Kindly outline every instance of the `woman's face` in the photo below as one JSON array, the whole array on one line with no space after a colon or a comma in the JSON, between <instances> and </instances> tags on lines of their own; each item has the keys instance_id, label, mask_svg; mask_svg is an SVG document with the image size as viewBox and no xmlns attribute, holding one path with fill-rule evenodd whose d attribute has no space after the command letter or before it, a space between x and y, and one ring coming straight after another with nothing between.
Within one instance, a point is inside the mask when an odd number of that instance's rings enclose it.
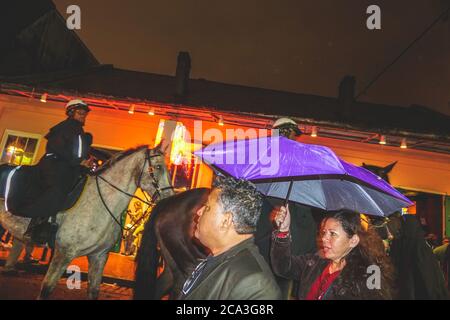
<instances>
[{"instance_id":1,"label":"woman's face","mask_svg":"<svg viewBox=\"0 0 450 320\"><path fill-rule=\"evenodd\" d=\"M322 222L320 236L324 258L339 262L341 258L346 256L352 249L358 245L359 241L359 237L356 234L351 237L346 233L342 227L341 223L337 220L333 218L329 218Z\"/></svg>"}]
</instances>

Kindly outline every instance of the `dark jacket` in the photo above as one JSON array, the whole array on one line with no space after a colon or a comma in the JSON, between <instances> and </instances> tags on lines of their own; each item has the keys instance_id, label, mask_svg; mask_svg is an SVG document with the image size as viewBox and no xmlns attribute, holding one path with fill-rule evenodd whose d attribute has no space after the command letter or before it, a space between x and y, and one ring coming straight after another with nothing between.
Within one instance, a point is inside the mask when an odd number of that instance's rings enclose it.
<instances>
[{"instance_id":1,"label":"dark jacket","mask_svg":"<svg viewBox=\"0 0 450 320\"><path fill-rule=\"evenodd\" d=\"M32 173L23 171L22 180L18 180L20 176L16 177L15 189L11 196L11 212L20 216L35 218L36 217L48 217L57 214L63 207L68 194L73 188L80 176L81 172L81 168L80 164L82 160L87 158L89 153L92 136L85 134L82 124L76 120L69 118L52 127L46 136L47 140L46 153L40 160L36 167L20 168Z\"/></svg>"},{"instance_id":2,"label":"dark jacket","mask_svg":"<svg viewBox=\"0 0 450 320\"><path fill-rule=\"evenodd\" d=\"M291 254L291 240L289 237L284 239L277 238L274 231L272 238L271 256L272 266L275 274L285 278L299 281L298 291L296 297L301 300L305 299L315 281L322 273L329 263L329 260L320 257L319 254L309 254L296 256ZM358 277L351 277L355 279L350 281L349 269L345 267L340 274L332 284L322 299L331 300L348 300L361 299L365 300L384 299L390 299L391 297L376 289L370 290L367 286L367 279L368 275L365 268L360 268Z\"/></svg>"},{"instance_id":3,"label":"dark jacket","mask_svg":"<svg viewBox=\"0 0 450 320\"><path fill-rule=\"evenodd\" d=\"M79 165L82 160L87 158L89 151L91 141L92 143L92 138L84 132L82 124L78 121L70 118L68 118L50 129L49 133L45 136L47 140L46 153L49 154L54 154L68 163L73 166Z\"/></svg>"},{"instance_id":4,"label":"dark jacket","mask_svg":"<svg viewBox=\"0 0 450 320\"><path fill-rule=\"evenodd\" d=\"M257 248L254 243L254 239L251 238L240 243L221 255L217 256L218 260L215 267L202 277L201 281L187 296L181 297L181 299L192 300L277 300L281 298L280 291L275 281L272 273L269 267L263 258L259 253Z\"/></svg>"},{"instance_id":5,"label":"dark jacket","mask_svg":"<svg viewBox=\"0 0 450 320\"><path fill-rule=\"evenodd\" d=\"M291 219L290 232L293 240L291 249L294 255L299 255L317 252L316 239L317 225L313 215L312 209L306 206L293 202L289 202L289 209L291 213ZM275 199L270 199L270 203L266 198L263 203L262 211L258 222L255 237L255 243L258 247L260 252L270 266L270 249L272 232L274 227L271 220L271 214L274 208L283 205L283 201L278 201ZM277 276L275 278L282 292L283 299L289 299L292 294L295 290L290 291L291 281ZM298 285L294 282L294 286Z\"/></svg>"},{"instance_id":6,"label":"dark jacket","mask_svg":"<svg viewBox=\"0 0 450 320\"><path fill-rule=\"evenodd\" d=\"M313 253L317 251L316 242L317 224L313 217L312 209L294 202L289 202L289 208L291 215L291 219L290 232L293 240L291 250L294 255L300 255L309 253ZM258 247L261 253L269 264L271 238L274 226L273 226L270 215L274 207L283 205L283 203L269 203L266 199L263 203L262 212L257 224L257 228L255 236L255 243Z\"/></svg>"}]
</instances>

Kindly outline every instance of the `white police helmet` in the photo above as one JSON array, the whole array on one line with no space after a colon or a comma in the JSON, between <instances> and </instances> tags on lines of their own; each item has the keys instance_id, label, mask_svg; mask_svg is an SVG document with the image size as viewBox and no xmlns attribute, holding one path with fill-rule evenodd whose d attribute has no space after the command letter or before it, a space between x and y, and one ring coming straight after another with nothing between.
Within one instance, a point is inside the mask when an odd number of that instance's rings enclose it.
<instances>
[{"instance_id":1,"label":"white police helmet","mask_svg":"<svg viewBox=\"0 0 450 320\"><path fill-rule=\"evenodd\" d=\"M298 127L297 123L293 120L289 118L279 118L273 123L272 128L275 129L279 129L280 131L284 129L290 129L294 131L297 137L298 136L302 134L302 132Z\"/></svg>"},{"instance_id":2,"label":"white police helmet","mask_svg":"<svg viewBox=\"0 0 450 320\"><path fill-rule=\"evenodd\" d=\"M70 100L66 105L66 115L68 116L72 116L75 110L80 109L84 110L88 112L90 111L90 109L86 103L82 100L78 99L72 99L74 100Z\"/></svg>"}]
</instances>

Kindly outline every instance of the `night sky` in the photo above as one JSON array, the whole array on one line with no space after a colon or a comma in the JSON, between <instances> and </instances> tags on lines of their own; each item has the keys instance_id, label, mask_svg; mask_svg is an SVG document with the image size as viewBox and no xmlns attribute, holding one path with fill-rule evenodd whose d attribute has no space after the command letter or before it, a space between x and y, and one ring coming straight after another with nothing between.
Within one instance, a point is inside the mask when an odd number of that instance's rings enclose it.
<instances>
[{"instance_id":1,"label":"night sky","mask_svg":"<svg viewBox=\"0 0 450 320\"><path fill-rule=\"evenodd\" d=\"M179 51L189 51L192 59L191 78L204 78L213 81L327 96L336 96L340 79L347 74L354 75L357 81L356 94L366 85L425 29L450 4L450 0L385 0L381 1L351 0L281 0L277 1L243 0L218 1L214 0L53 0L61 13L66 18L66 7L72 4L80 5L82 16L80 37L101 63L114 65L119 68L171 75L175 74L177 55ZM359 100L387 104L405 106L420 104L450 115L450 18L438 23L375 83ZM381 9L381 30L368 30L366 26L366 7L376 3Z\"/></svg>"}]
</instances>

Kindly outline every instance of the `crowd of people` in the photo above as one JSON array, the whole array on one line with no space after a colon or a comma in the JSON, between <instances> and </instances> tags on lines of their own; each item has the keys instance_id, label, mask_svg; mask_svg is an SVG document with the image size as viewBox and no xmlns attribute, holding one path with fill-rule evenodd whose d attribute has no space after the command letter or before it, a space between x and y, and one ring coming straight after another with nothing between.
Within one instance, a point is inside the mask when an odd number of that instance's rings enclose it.
<instances>
[{"instance_id":1,"label":"crowd of people","mask_svg":"<svg viewBox=\"0 0 450 320\"><path fill-rule=\"evenodd\" d=\"M400 217L403 226L396 232L392 241L389 255L377 229L366 216L344 210L328 213L322 220L318 228L317 241L317 253L294 254L292 249L293 239L290 230L292 217L288 205L277 208L274 213L276 225L271 234L270 256L269 263L264 259L255 243L255 234L263 202L255 187L249 182L228 177L218 176L206 203L197 213L199 217L195 237L205 246L210 249L211 254L199 263L189 279L185 282L180 299L280 299L291 298L311 300L334 299L448 299L448 293L441 270L423 235L411 231L418 222L415 216ZM284 295L275 277L292 280L298 283L296 287L289 286L291 292L288 296Z\"/></svg>"},{"instance_id":2,"label":"crowd of people","mask_svg":"<svg viewBox=\"0 0 450 320\"><path fill-rule=\"evenodd\" d=\"M262 196L251 182L218 175L215 180L206 202L197 212L198 218L194 236L211 254L199 263L192 274L185 282L179 298L184 300L239 299L304 299L311 300L334 299L448 299L448 285L445 281L442 270L448 270L449 258L448 240L440 247L435 248L435 256L420 229L420 225L414 216L396 215L392 216L388 231L384 236L368 217L355 212L343 211L329 212L318 222L310 208L290 201L287 205L270 202ZM76 128L76 135L81 137L83 124L89 109L83 102L75 101L68 105L68 122ZM294 120L283 118L273 124L281 135L293 140L302 134ZM65 165L60 165L59 175L48 192L59 186L59 180L72 169ZM61 162L60 158L54 156L56 149L44 156L42 161ZM37 211L35 203L28 211L37 212L44 211L40 202ZM86 156L79 154L76 165ZM61 204L55 203L53 213Z\"/></svg>"}]
</instances>

